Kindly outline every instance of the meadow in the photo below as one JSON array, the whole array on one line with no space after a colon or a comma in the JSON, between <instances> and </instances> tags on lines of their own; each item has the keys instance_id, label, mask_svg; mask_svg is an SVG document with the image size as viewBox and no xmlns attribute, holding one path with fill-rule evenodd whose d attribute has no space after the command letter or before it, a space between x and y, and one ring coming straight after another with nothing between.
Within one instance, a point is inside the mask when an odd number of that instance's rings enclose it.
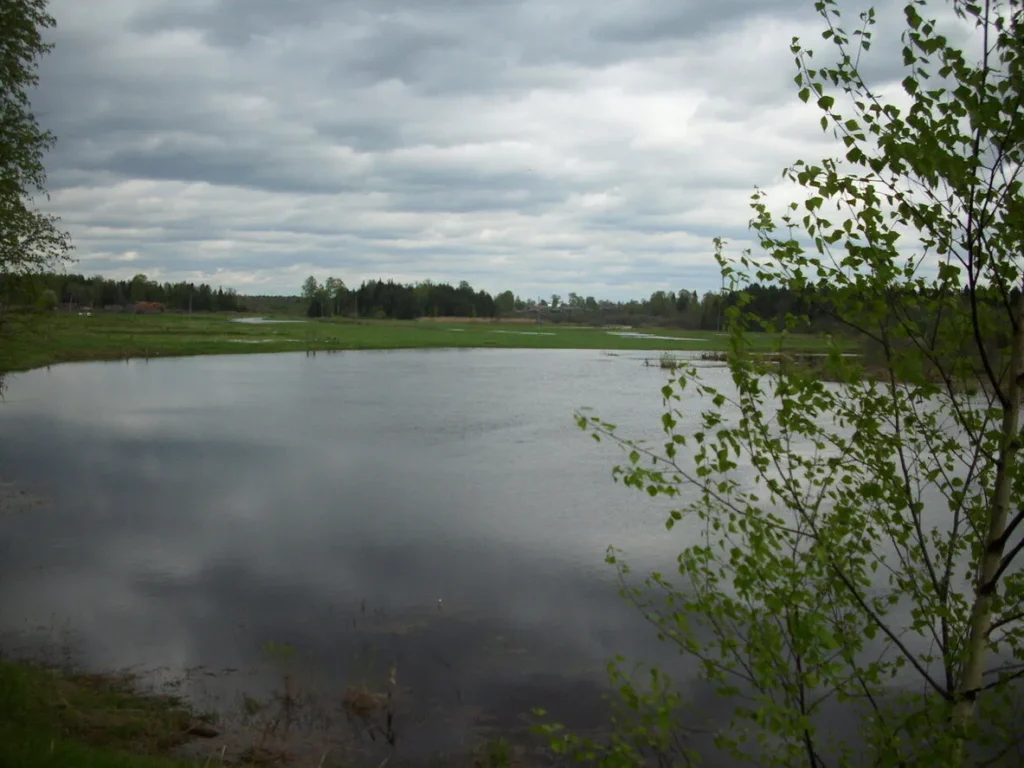
<instances>
[{"instance_id":1,"label":"meadow","mask_svg":"<svg viewBox=\"0 0 1024 768\"><path fill-rule=\"evenodd\" d=\"M221 354L434 348L535 348L568 349L706 351L725 350L728 340L723 333L641 328L630 329L515 322L356 320L340 319L272 321L256 323L232 322L241 316L222 314L178 314L142 315L100 314L7 315L0 326L0 373L26 370L67 362ZM808 353L824 347L822 338L808 335L787 338L786 349ZM752 334L756 346L770 352L778 346L779 337L769 334Z\"/></svg>"}]
</instances>

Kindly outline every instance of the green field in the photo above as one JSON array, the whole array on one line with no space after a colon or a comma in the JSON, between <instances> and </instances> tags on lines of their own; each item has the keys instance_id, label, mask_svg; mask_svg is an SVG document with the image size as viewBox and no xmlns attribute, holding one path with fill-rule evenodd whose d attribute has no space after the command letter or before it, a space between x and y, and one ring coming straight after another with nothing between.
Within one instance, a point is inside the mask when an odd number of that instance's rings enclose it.
<instances>
[{"instance_id":1,"label":"green field","mask_svg":"<svg viewBox=\"0 0 1024 768\"><path fill-rule=\"evenodd\" d=\"M65 315L8 315L0 329L0 372L26 370L63 362L217 354L286 352L290 351L474 347L636 350L722 350L728 341L722 333L638 328L632 332L651 334L662 338L633 338L616 335L613 330L594 327L523 323L399 321L309 320L256 325L234 322L228 315L156 315L100 314L89 316ZM820 338L809 336L792 336L785 345L791 351L813 351L824 346ZM773 349L778 337L766 334L754 334L755 343L766 351Z\"/></svg>"}]
</instances>

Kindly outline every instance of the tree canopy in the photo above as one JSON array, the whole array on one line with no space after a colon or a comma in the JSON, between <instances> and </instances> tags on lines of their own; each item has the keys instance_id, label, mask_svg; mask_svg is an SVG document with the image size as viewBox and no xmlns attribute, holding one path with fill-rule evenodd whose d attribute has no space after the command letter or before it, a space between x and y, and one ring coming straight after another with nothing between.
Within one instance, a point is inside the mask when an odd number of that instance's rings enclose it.
<instances>
[{"instance_id":1,"label":"tree canopy","mask_svg":"<svg viewBox=\"0 0 1024 768\"><path fill-rule=\"evenodd\" d=\"M1021 400L1024 395L1024 197L1021 176L1024 153L1024 3L907 1L902 39L902 94L889 100L867 78L876 13L868 9L848 28L838 0L816 0L830 60L794 38L797 96L818 107L821 126L837 138L838 154L816 162L796 161L787 172L799 199L781 208L760 190L751 200L757 248L734 254L718 239L715 252L734 300L724 313L731 344L724 371L685 365L665 381L659 440L625 438L598 416L581 410L577 421L596 438L615 440L627 455L614 476L644 494L674 500L665 526L683 526L676 572L633 582L621 553L611 549L608 559L620 569L625 593L730 706L715 722L685 708L685 694L656 668L641 682L612 667L620 698L613 738L598 744L547 723L555 747L614 766L636 765L655 755L668 765L697 759L691 743L703 729L732 760L767 765L911 766L1019 765L1024 644L1024 471L1021 464ZM806 325L807 313L821 312L876 353L851 359L835 341L814 365L787 354L786 332ZM754 280L802 298L786 315L768 321L755 310ZM784 331L773 356L755 354L749 334L762 329ZM940 8L954 11L965 41L958 48L937 18Z\"/></svg>"},{"instance_id":2,"label":"tree canopy","mask_svg":"<svg viewBox=\"0 0 1024 768\"><path fill-rule=\"evenodd\" d=\"M45 195L46 173L43 162L46 151L56 142L53 133L41 129L31 109L29 92L38 85L37 61L53 47L43 39L43 31L55 26L55 20L47 12L47 0L5 0L0 7L0 274L30 272L53 267L68 259L71 246L69 236L59 228L57 218L36 208L36 197Z\"/></svg>"},{"instance_id":3,"label":"tree canopy","mask_svg":"<svg viewBox=\"0 0 1024 768\"><path fill-rule=\"evenodd\" d=\"M49 273L45 274L13 275L0 276L0 301L10 306L28 306L39 303L43 293L50 292L56 298L52 303L70 306L100 308L146 302L161 304L167 309L201 311L241 311L245 309L244 301L234 290L215 287L208 284L180 281L176 283L154 281L141 272L129 280L106 279L100 276L88 277L79 274Z\"/></svg>"}]
</instances>

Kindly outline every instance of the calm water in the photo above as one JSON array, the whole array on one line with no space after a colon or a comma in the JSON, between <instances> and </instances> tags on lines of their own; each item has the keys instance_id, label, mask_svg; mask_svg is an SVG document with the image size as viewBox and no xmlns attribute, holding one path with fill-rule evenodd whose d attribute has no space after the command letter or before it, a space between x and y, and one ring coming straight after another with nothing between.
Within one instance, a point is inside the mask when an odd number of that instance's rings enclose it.
<instances>
[{"instance_id":1,"label":"calm water","mask_svg":"<svg viewBox=\"0 0 1024 768\"><path fill-rule=\"evenodd\" d=\"M625 433L657 438L665 372L640 364L651 353L606 354L594 350L436 350L209 357L56 367L10 378L0 407L0 648L29 651L67 645L75 662L97 668L161 668L201 705L236 711L242 690L265 699L286 673L300 682L311 712L340 723L338 702L349 685L386 688L389 671L395 669L399 747L407 757L461 751L496 731L504 736L525 733L526 716L537 705L579 730L599 727L607 720L601 700L607 688L605 662L616 653L658 662L674 671L700 715L714 722L728 706L693 684L692 669L657 641L636 610L617 595L615 572L603 562L607 545L624 549L638 571L668 570L687 535L686 522L669 533L663 527L666 506L613 483L609 472L622 455L613 445L596 444L573 424L573 409L590 405ZM366 741L367 730L344 732L322 718L328 741ZM298 655L288 660L267 654L267 643L286 644ZM841 733L853 721L836 711L822 716ZM710 367L704 374L711 384L725 380L726 371Z\"/></svg>"},{"instance_id":2,"label":"calm water","mask_svg":"<svg viewBox=\"0 0 1024 768\"><path fill-rule=\"evenodd\" d=\"M621 454L613 446L596 444L573 424L572 409L590 405L625 430L656 436L664 372L640 365L637 355L561 350L441 350L306 355L252 355L63 366L10 378L1 411L0 478L45 502L29 508L9 504L0 516L0 630L31 639L43 628L68 631L77 659L90 666L247 667L265 662L264 643L287 643L298 651L322 688L337 689L359 676L384 675L392 663L414 711L441 713L420 730L445 748L490 723L504 728L538 704L582 725L597 724L607 659L614 654L665 654L635 612L617 596L613 570L602 561L607 545L621 546L644 570L669 564L686 529L664 532L662 508L611 482L610 470Z\"/></svg>"}]
</instances>

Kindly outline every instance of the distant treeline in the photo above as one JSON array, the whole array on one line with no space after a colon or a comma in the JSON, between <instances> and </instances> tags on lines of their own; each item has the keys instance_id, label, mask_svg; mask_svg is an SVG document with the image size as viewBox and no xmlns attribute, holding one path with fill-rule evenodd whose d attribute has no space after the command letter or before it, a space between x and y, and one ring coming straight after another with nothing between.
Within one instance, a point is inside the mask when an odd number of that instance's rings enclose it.
<instances>
[{"instance_id":1,"label":"distant treeline","mask_svg":"<svg viewBox=\"0 0 1024 768\"><path fill-rule=\"evenodd\" d=\"M725 309L736 302L737 294L726 292L657 291L646 299L616 302L570 292L565 300L558 294L543 299L523 298L509 290L493 295L462 280L458 285L425 281L409 285L381 279L363 282L357 289L349 289L341 279L329 278L321 283L312 276L305 281L299 296L241 296L233 290L188 282L160 283L140 273L128 281L71 274L38 274L0 277L0 301L6 306L31 306L102 309L133 306L142 303L159 305L168 310L204 312L219 311L242 311L328 317L334 316L408 320L424 317L454 317L477 318L527 317L555 323L564 322L602 324L652 324L690 329L713 330L722 326ZM817 315L811 295L798 297L783 289L755 285L748 289L751 310L765 319L777 319L788 313Z\"/></svg>"},{"instance_id":2,"label":"distant treeline","mask_svg":"<svg viewBox=\"0 0 1024 768\"><path fill-rule=\"evenodd\" d=\"M497 298L482 290L475 290L464 280L456 287L449 284L426 281L416 284L403 285L390 280L365 281L357 290L351 290L338 278L328 278L323 284L311 277L304 282L301 295L307 303L307 314L311 317L342 315L371 318L415 319L419 317L495 317L513 311L511 305L499 307L499 302L506 294L500 294Z\"/></svg>"},{"instance_id":3,"label":"distant treeline","mask_svg":"<svg viewBox=\"0 0 1024 768\"><path fill-rule=\"evenodd\" d=\"M456 286L428 281L412 284L378 280L363 282L358 289L350 290L340 279L330 278L323 283L310 276L303 285L302 298L310 317L338 315L363 318L411 319L436 316L493 318L510 317L535 318L544 322L604 325L656 325L691 330L723 330L728 309L742 301L746 312L780 328L788 318L802 318L795 331L841 333L856 325L878 323L876 309L857 310L858 303L847 292L840 299L827 284L808 284L799 292L773 285L752 284L739 291L704 292L703 296L692 290L656 291L645 299L616 302L570 292L566 300L556 294L547 299L524 299L508 290L493 296L463 281ZM906 286L892 289L901 293L902 314L887 317L894 326L910 322L923 328L935 325L935 294ZM1005 297L992 287L980 289L977 298L979 309L997 318L1002 305L1020 306L1021 292L1016 287ZM992 344L997 346L1005 341L1000 324L994 319ZM956 296L949 296L943 301L970 302L965 288ZM867 310L868 316L857 318L850 314Z\"/></svg>"},{"instance_id":4,"label":"distant treeline","mask_svg":"<svg viewBox=\"0 0 1024 768\"><path fill-rule=\"evenodd\" d=\"M383 279L364 281L357 289L349 289L341 279L331 278L321 282L310 276L303 284L300 296L242 296L232 290L191 283L160 283L140 274L128 281L69 274L0 277L0 300L5 306L82 307L104 308L154 304L169 310L205 312L216 311L246 311L258 313L410 320L422 317L504 318L517 317L537 319L543 322L606 325L656 325L692 330L714 330L723 328L727 309L739 302L741 294L730 291L698 293L692 290L656 291L645 299L616 302L570 292L565 300L556 294L544 299L522 298L509 290L493 295L462 280L458 285L425 281L409 285ZM742 293L747 311L766 321L780 321L788 316L806 317L800 330L836 332L844 327L834 318L833 297L828 286L809 285L800 293L773 285L748 285ZM927 296L920 294L922 310L902 319L926 325L934 321ZM981 305L1019 304L1021 291L1015 287L1006 298L995 294L981 298ZM904 294L900 305L912 308L916 302Z\"/></svg>"},{"instance_id":5,"label":"distant treeline","mask_svg":"<svg viewBox=\"0 0 1024 768\"><path fill-rule=\"evenodd\" d=\"M605 324L645 322L688 329L714 330L722 326L725 309L736 303L739 294L731 292L708 292L701 296L692 290L656 291L647 299L616 302L570 292L565 300L558 294L542 299L523 298L508 290L494 296L463 281L456 286L428 281L412 284L380 280L362 282L358 289L349 289L341 279L329 278L322 283L310 276L303 285L301 295L307 315L311 317L347 316L365 318L415 319L421 317L538 317L550 322L595 323ZM819 326L827 322L812 291L800 297L779 287L754 285L747 290L750 300L748 308L764 319L779 319L790 313L817 316ZM269 297L260 297L260 301L270 305Z\"/></svg>"},{"instance_id":6,"label":"distant treeline","mask_svg":"<svg viewBox=\"0 0 1024 768\"><path fill-rule=\"evenodd\" d=\"M101 309L107 307L122 307L142 303L157 304L170 310L205 312L218 311L245 311L245 304L234 290L187 282L161 283L148 279L146 275L138 274L129 281L107 279L100 276L88 277L77 274L36 274L32 275L9 275L0 277L0 300L7 306L82 307Z\"/></svg>"}]
</instances>

